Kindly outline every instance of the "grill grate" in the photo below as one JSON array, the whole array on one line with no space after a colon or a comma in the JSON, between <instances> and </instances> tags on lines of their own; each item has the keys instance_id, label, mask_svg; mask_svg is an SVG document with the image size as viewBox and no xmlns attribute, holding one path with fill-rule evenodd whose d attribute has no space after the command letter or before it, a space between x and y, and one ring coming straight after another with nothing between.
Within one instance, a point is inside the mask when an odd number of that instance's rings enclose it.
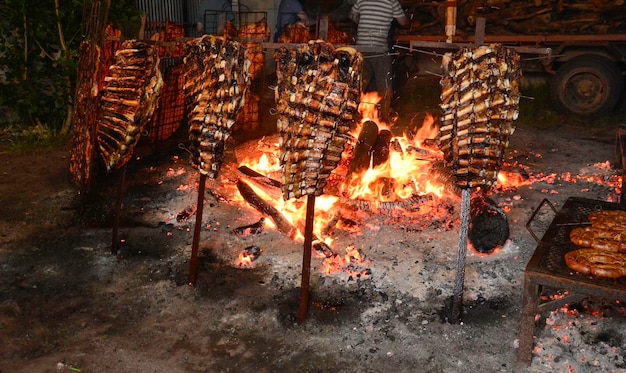
<instances>
[{"instance_id":1,"label":"grill grate","mask_svg":"<svg viewBox=\"0 0 626 373\"><path fill-rule=\"evenodd\" d=\"M577 249L578 247L571 243L569 236L571 230L584 224L577 225L577 223L589 223L588 216L593 212L601 210L626 210L626 206L614 203L597 200L571 197L566 202L562 208L556 215L541 240L537 252L541 256L538 262L539 267L555 275L564 276L569 276L573 279L578 277L587 279L590 276L581 274L571 270L565 263L564 256L567 252ZM626 278L623 277L617 280L601 278L596 278L593 280L599 284L604 282L613 286L617 284L626 285Z\"/></svg>"}]
</instances>

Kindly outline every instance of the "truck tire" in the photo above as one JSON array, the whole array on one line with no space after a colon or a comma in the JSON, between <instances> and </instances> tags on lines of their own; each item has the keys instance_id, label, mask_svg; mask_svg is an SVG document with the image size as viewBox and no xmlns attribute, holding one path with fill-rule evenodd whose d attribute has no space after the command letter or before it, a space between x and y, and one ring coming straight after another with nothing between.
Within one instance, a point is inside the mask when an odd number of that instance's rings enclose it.
<instances>
[{"instance_id":1,"label":"truck tire","mask_svg":"<svg viewBox=\"0 0 626 373\"><path fill-rule=\"evenodd\" d=\"M559 68L550 81L550 99L554 107L559 111L567 115L588 117L605 114L613 110L622 97L624 89L624 82L619 68L607 58L595 55L583 55L572 59Z\"/></svg>"}]
</instances>

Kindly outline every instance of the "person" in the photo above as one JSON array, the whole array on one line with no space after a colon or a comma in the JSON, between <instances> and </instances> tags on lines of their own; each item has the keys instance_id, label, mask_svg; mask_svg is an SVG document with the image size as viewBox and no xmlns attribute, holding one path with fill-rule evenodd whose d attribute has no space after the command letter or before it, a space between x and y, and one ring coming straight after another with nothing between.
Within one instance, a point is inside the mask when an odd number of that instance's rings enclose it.
<instances>
[{"instance_id":1,"label":"person","mask_svg":"<svg viewBox=\"0 0 626 373\"><path fill-rule=\"evenodd\" d=\"M310 21L300 2L297 0L281 0L278 11L276 30L274 38L274 42L278 42L279 37L284 31L286 26L297 22L301 22L306 25L310 25Z\"/></svg>"},{"instance_id":2,"label":"person","mask_svg":"<svg viewBox=\"0 0 626 373\"><path fill-rule=\"evenodd\" d=\"M376 90L381 98L380 104L380 120L387 122L391 119L391 103L393 94L392 81L392 59L389 53L389 35L392 23L396 21L399 26L406 27L410 22L397 0L356 0L350 12L350 19L357 24L356 46L375 47L364 53L363 80L363 86L366 90L371 84L375 85Z\"/></svg>"},{"instance_id":3,"label":"person","mask_svg":"<svg viewBox=\"0 0 626 373\"><path fill-rule=\"evenodd\" d=\"M222 14L226 14L226 19L233 21L235 16L232 12L231 0L201 0L198 8L196 28L198 33L202 33L215 35L224 32L218 28L220 21L220 17Z\"/></svg>"}]
</instances>

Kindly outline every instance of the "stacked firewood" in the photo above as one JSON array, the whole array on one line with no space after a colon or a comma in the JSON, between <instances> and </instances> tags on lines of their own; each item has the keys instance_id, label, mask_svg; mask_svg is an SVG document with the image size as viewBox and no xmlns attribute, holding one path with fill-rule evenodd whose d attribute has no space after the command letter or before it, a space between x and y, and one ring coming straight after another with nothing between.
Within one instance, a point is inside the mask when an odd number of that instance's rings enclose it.
<instances>
[{"instance_id":1,"label":"stacked firewood","mask_svg":"<svg viewBox=\"0 0 626 373\"><path fill-rule=\"evenodd\" d=\"M295 49L279 48L275 55L278 81L275 96L278 113L277 127L279 132L280 161L283 168L282 189L284 199L297 198L303 195L321 195L331 173L340 162L349 131L358 114L357 110L360 98L360 85L362 62L362 55L352 48L342 48L336 49L329 43L319 40L309 42Z\"/></svg>"},{"instance_id":2,"label":"stacked firewood","mask_svg":"<svg viewBox=\"0 0 626 373\"><path fill-rule=\"evenodd\" d=\"M457 5L457 19L456 30L459 35L473 35L477 18L485 18L487 33L494 34L562 34L583 33L587 34L604 33L626 33L626 4L624 0L591 1L587 0L458 0ZM399 33L429 35L442 35L445 25L446 1L418 2L406 2L407 13L413 21L412 25L407 29L398 30Z\"/></svg>"},{"instance_id":3,"label":"stacked firewood","mask_svg":"<svg viewBox=\"0 0 626 373\"><path fill-rule=\"evenodd\" d=\"M244 103L244 96L250 85L248 70L250 62L246 57L246 50L239 42L216 36L206 35L200 38L190 41L188 54L185 58L186 65L184 90L189 116L189 132L191 159L192 165L199 169L200 173L216 179L224 157L224 149L226 141L230 138L232 128Z\"/></svg>"},{"instance_id":4,"label":"stacked firewood","mask_svg":"<svg viewBox=\"0 0 626 373\"><path fill-rule=\"evenodd\" d=\"M159 66L159 58L155 48L146 42L135 40L125 40L115 54L116 63L110 67L110 74L105 77L100 104L100 114L96 124L98 149L108 171L122 166L131 158L133 150L143 130L154 112L161 89L163 83Z\"/></svg>"},{"instance_id":5,"label":"stacked firewood","mask_svg":"<svg viewBox=\"0 0 626 373\"><path fill-rule=\"evenodd\" d=\"M520 58L517 53L498 44L472 48L465 48L453 53L446 53L442 60L443 75L441 80L442 90L440 107L442 111L441 124L437 138L437 142L444 155L446 166L452 169L460 187L493 186L496 182L498 173L502 165L504 153L514 129L513 121L519 116L519 96Z\"/></svg>"}]
</instances>

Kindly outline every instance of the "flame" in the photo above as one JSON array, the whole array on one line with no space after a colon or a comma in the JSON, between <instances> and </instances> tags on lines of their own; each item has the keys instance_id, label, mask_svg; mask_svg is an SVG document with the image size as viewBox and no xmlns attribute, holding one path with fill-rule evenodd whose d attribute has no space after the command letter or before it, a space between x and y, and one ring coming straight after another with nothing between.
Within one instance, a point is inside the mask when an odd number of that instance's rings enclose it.
<instances>
[{"instance_id":1,"label":"flame","mask_svg":"<svg viewBox=\"0 0 626 373\"><path fill-rule=\"evenodd\" d=\"M503 171L501 170L498 174L497 181L499 189L503 190L506 189L515 189L525 185L531 184L533 182L519 173Z\"/></svg>"},{"instance_id":2,"label":"flame","mask_svg":"<svg viewBox=\"0 0 626 373\"><path fill-rule=\"evenodd\" d=\"M375 167L370 167L359 174L353 174L339 186L339 195L343 198L363 201L386 202L399 202L415 196L429 195L438 197L433 200L433 207L406 212L403 216L415 215L419 217L425 213L439 215L436 200L443 197L451 197L446 194L445 185L434 177L432 165L443 160L443 154L434 143L439 131L434 116L427 114L418 130L413 133L395 134L390 124L380 121L378 113L378 105L380 98L375 91L362 95L359 109L362 119L350 133L354 138L358 138L365 122L374 120L379 130L387 130L392 133L388 160ZM273 201L273 205L297 230L296 239L303 239L306 217L306 198L283 200L282 198L270 197L261 189L251 184L256 193L264 199ZM327 195L322 195L315 199L315 215L313 233L316 238L330 245L333 239L327 235L329 224L338 224L335 206L340 197ZM280 179L281 168L278 155L280 150L277 142L269 144L266 138L262 138L258 144L258 149L262 151L262 156L244 160L241 164L274 179ZM349 256L332 255L324 260L324 273L332 273L339 269L345 270L345 266L363 260L352 249ZM499 184L511 187L524 185L529 182L520 175L513 173L501 172L499 176Z\"/></svg>"},{"instance_id":3,"label":"flame","mask_svg":"<svg viewBox=\"0 0 626 373\"><path fill-rule=\"evenodd\" d=\"M366 259L365 255L363 251L351 245L346 248L346 254L343 256L336 254L325 258L323 262L323 273L328 274L333 274L342 272L346 272L350 276L357 276L357 277L370 275L367 267L371 264L370 260Z\"/></svg>"},{"instance_id":4,"label":"flame","mask_svg":"<svg viewBox=\"0 0 626 373\"><path fill-rule=\"evenodd\" d=\"M250 256L244 251L243 251L239 253L238 259L236 265L238 267L252 267L253 265L253 258Z\"/></svg>"},{"instance_id":5,"label":"flame","mask_svg":"<svg viewBox=\"0 0 626 373\"><path fill-rule=\"evenodd\" d=\"M434 140L438 132L433 115L427 114L422 125L415 135L405 134L393 137L390 143L397 146L390 146L389 160L374 168L369 168L359 174L353 174L342 192L350 198L355 199L386 201L396 201L406 199L415 194L420 195L432 193L440 197L444 194L444 186L433 179L431 173L432 161L443 159L442 153L437 149L423 145L426 140ZM378 102L379 99L374 92L367 94L359 109L364 117L364 121L373 120L378 126L380 130L391 130L387 123L380 122L370 102ZM357 138L362 126L362 122L353 134Z\"/></svg>"}]
</instances>

